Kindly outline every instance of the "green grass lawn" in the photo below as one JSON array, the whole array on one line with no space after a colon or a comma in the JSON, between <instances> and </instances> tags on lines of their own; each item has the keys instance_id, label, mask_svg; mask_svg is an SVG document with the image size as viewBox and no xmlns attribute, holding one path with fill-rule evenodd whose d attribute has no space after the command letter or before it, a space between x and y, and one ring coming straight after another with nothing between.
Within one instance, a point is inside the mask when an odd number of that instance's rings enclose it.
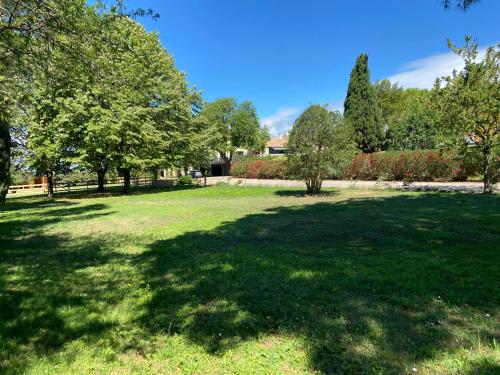
<instances>
[{"instance_id":1,"label":"green grass lawn","mask_svg":"<svg viewBox=\"0 0 500 375\"><path fill-rule=\"evenodd\" d=\"M55 374L99 373L296 374L302 373L405 374L417 367L417 374L500 374L500 196L347 190L316 197L299 197L294 190L219 186L169 191L145 189L129 196L84 194L59 195L52 202L40 197L10 199L0 211L0 373Z\"/></svg>"}]
</instances>

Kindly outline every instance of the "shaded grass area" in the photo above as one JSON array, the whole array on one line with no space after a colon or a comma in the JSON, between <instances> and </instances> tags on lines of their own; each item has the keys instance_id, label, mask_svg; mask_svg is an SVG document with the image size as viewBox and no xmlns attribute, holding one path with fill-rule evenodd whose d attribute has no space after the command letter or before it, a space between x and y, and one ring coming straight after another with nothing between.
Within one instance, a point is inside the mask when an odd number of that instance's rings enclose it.
<instances>
[{"instance_id":1,"label":"shaded grass area","mask_svg":"<svg viewBox=\"0 0 500 375\"><path fill-rule=\"evenodd\" d=\"M132 196L67 195L51 202L40 198L11 199L0 215L0 373L109 373L118 371L150 373L410 373L415 366L419 373L493 374L500 372L500 198L496 196L388 192L336 191L316 197L301 197L296 189L218 187L165 191L144 189Z\"/></svg>"}]
</instances>

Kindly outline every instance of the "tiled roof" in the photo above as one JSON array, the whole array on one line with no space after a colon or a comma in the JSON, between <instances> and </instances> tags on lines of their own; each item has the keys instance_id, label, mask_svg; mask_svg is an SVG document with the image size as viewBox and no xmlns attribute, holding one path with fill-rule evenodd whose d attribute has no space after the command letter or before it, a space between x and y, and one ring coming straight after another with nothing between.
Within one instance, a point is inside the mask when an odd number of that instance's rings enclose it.
<instances>
[{"instance_id":1,"label":"tiled roof","mask_svg":"<svg viewBox=\"0 0 500 375\"><path fill-rule=\"evenodd\" d=\"M268 141L266 145L266 147L271 148L282 148L287 147L288 137L286 136L278 138L273 138Z\"/></svg>"}]
</instances>

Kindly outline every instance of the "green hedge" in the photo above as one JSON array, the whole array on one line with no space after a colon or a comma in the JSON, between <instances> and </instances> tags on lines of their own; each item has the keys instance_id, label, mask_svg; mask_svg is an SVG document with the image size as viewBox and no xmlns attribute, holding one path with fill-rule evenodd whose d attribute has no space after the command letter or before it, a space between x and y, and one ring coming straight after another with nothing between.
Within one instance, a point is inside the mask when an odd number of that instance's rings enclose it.
<instances>
[{"instance_id":1,"label":"green hedge","mask_svg":"<svg viewBox=\"0 0 500 375\"><path fill-rule=\"evenodd\" d=\"M390 151L367 154L359 154L355 156L344 172L342 176L330 176L336 178L366 180L392 180L415 181L462 181L479 173L480 169L477 160L459 161L457 157L451 152L445 154L431 150L419 150L415 151ZM249 157L238 159L232 164L231 175L235 177L241 177L267 179L288 179L286 157Z\"/></svg>"}]
</instances>

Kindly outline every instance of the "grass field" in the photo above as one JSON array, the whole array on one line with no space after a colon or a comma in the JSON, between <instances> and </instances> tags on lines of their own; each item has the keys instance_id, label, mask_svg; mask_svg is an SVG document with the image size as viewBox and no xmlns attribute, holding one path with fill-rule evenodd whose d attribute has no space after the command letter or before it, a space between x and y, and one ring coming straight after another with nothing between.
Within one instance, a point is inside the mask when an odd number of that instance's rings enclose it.
<instances>
[{"instance_id":1,"label":"grass field","mask_svg":"<svg viewBox=\"0 0 500 375\"><path fill-rule=\"evenodd\" d=\"M219 186L169 191L145 189L129 196L84 194L59 195L52 202L41 197L9 199L7 205L0 209L0 373L54 374L107 373L287 374L312 373L355 374L406 374L417 368L417 374L500 374L500 196L350 190L331 192L320 197L300 197L295 190Z\"/></svg>"}]
</instances>

